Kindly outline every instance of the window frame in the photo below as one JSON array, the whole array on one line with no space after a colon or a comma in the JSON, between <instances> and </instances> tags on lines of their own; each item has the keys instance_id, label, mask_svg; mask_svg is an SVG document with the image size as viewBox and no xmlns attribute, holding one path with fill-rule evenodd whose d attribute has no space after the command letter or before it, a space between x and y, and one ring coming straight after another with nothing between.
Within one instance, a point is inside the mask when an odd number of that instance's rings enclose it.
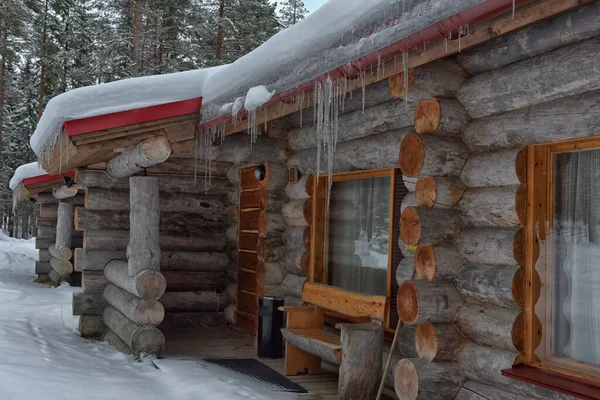
<instances>
[{"instance_id":1,"label":"window frame","mask_svg":"<svg viewBox=\"0 0 600 400\"><path fill-rule=\"evenodd\" d=\"M311 238L310 281L328 285L327 280L328 233L327 197L328 193L328 174L315 175L313 182L313 192ZM331 178L333 183L345 181L386 177L390 177L390 214L389 231L391 236L396 225L394 219L394 212L397 198L395 194L396 174L400 167L391 167L369 170L364 170L348 172L334 173ZM395 294L393 293L394 273L393 258L394 244L392 238L388 240L388 257L387 280L385 321L384 327L387 332L395 332L395 327L390 326L391 317L391 300ZM338 313L327 313L333 317L349 321L353 320Z\"/></svg>"},{"instance_id":2,"label":"window frame","mask_svg":"<svg viewBox=\"0 0 600 400\"><path fill-rule=\"evenodd\" d=\"M547 302L552 299L552 274L553 260L552 256L553 246L552 241L547 239L546 226L550 232L553 226L553 207L552 202L554 186L554 155L564 153L576 151L600 149L600 135L563 141L529 145L527 149L527 173L526 178L527 208L525 232L526 257L525 262L525 298L524 311L526 320L525 329L525 346L524 363L528 366L567 377L587 381L595 386L600 384L600 367L578 361L573 359L553 356L551 347L552 333L552 307L547 305L544 311L545 316L539 332L537 328L540 324L535 312L535 306L539 299L534 299L534 292L541 290L535 278L537 258L536 251L538 245L538 232L536 232L536 223L539 223L539 239L546 240L545 253L543 271L536 271L546 276L540 278L546 283L545 288L540 291L540 298L544 297ZM536 348L544 346L545 362L536 355ZM540 345L534 345L541 340Z\"/></svg>"}]
</instances>

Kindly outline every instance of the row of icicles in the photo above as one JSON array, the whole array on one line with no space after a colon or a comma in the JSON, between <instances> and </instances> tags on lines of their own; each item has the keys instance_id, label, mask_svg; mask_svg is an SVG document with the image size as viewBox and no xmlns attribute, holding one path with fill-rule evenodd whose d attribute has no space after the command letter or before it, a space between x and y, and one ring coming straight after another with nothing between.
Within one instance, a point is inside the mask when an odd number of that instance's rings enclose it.
<instances>
[{"instance_id":1,"label":"row of icicles","mask_svg":"<svg viewBox=\"0 0 600 400\"><path fill-rule=\"evenodd\" d=\"M348 97L352 98L354 93L355 85L349 84L350 77L342 77L334 80L328 74L324 79L315 81L312 94L313 120L317 153L315 171L318 176L321 172L321 164L322 152L325 155L329 186L328 193L331 191L332 175L334 168L334 155L338 139L338 125L340 110L344 114L345 101ZM223 122L204 129L196 139L195 158L196 162L195 181L197 173L197 158L203 162L204 172L204 184L207 190L210 186L212 175L212 151L213 143L218 139L222 145L225 137L227 124ZM247 132L250 137L250 145L255 144L260 131L260 117L263 112L264 131L267 130L268 114L268 107L260 107L247 112ZM307 107L311 97L310 93L303 92L296 95L294 102L296 112L300 112L299 125L302 129L303 117L303 110ZM404 99L407 109L409 104L408 87L409 52L404 51L401 57L405 97ZM389 60L382 60L378 53L377 65L368 68L371 75L377 74L377 81L386 78L385 65ZM366 91L366 67L358 75L362 97L362 111L364 114ZM469 25L460 25L458 31L458 51L462 50L461 37L469 35ZM234 128L244 120L238 115L233 116L232 124ZM279 102L278 115L284 115L287 104ZM445 48L448 52L448 41L453 39L451 32L445 38ZM397 57L393 57L393 74L397 74Z\"/></svg>"}]
</instances>

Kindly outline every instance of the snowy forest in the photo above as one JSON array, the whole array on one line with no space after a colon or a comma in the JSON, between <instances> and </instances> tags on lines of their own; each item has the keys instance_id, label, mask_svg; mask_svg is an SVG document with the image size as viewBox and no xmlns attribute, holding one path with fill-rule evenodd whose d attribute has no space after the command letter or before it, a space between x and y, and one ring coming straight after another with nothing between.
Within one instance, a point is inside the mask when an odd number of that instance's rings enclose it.
<instances>
[{"instance_id":1,"label":"snowy forest","mask_svg":"<svg viewBox=\"0 0 600 400\"><path fill-rule=\"evenodd\" d=\"M0 201L1 227L14 236L27 236L32 234L33 205L29 202L22 202L12 212L12 193L7 186L16 166L36 160L29 146L29 138L34 131L46 103L53 96L75 88L139 76L169 73L230 63L252 50L276 33L303 18L308 13L301 0L283 0L278 4L269 0L2 0L0 4L0 155Z\"/></svg>"}]
</instances>

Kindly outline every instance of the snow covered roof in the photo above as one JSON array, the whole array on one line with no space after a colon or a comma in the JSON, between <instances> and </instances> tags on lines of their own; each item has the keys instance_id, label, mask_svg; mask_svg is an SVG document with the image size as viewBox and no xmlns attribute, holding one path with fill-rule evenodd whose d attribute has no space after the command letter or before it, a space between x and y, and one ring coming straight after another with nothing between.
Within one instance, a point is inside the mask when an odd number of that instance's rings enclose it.
<instances>
[{"instance_id":1,"label":"snow covered roof","mask_svg":"<svg viewBox=\"0 0 600 400\"><path fill-rule=\"evenodd\" d=\"M16 169L14 174L9 183L10 190L15 190L23 180L29 178L48 174L36 161L31 163L25 164L20 166Z\"/></svg>"},{"instance_id":2,"label":"snow covered roof","mask_svg":"<svg viewBox=\"0 0 600 400\"><path fill-rule=\"evenodd\" d=\"M211 68L168 74L127 79L108 83L74 89L54 97L48 103L37 126L35 131L30 140L31 149L40 157L46 148L53 145L57 138L65 121L102 115L195 98L202 97L205 83L214 73L224 67Z\"/></svg>"}]
</instances>

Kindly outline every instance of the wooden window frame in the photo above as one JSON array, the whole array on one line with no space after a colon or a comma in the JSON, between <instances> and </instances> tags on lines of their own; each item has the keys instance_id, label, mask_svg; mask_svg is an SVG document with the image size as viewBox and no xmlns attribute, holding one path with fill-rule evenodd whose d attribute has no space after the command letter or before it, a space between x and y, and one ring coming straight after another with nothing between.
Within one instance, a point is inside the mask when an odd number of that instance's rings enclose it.
<instances>
[{"instance_id":1,"label":"wooden window frame","mask_svg":"<svg viewBox=\"0 0 600 400\"><path fill-rule=\"evenodd\" d=\"M544 296L546 303L552 299L552 243L547 238L546 226L551 232L553 221L553 212L552 199L553 193L554 155L569 152L585 150L600 149L600 135L557 142L529 145L527 149L527 177L526 181L527 197L527 215L525 231L526 246L525 273L525 298L524 311L526 320L524 358L525 368L534 368L535 371L530 372L517 366L511 370L502 371L505 375L578 396L578 390L571 387L587 388L580 393L582 398L588 398L584 393L590 390L600 393L600 367L567 358L553 356L551 352L552 316L552 306L545 306L545 317L541 325L535 313L535 305L538 300L534 298L534 294L541 289L535 275L536 271L543 274L542 281L547 283L539 295L540 299ZM543 271L536 270L538 240L546 240L545 253L545 264ZM544 346L545 360L540 360L536 353L536 348ZM536 224L539 229L536 233Z\"/></svg>"},{"instance_id":2,"label":"wooden window frame","mask_svg":"<svg viewBox=\"0 0 600 400\"><path fill-rule=\"evenodd\" d=\"M328 221L327 206L328 184L329 178L327 174L316 175L313 184L313 191L311 237L311 255L309 281L327 284L326 263L328 252ZM389 231L391 236L394 228L394 210L396 199L395 192L396 172L400 167L387 168L337 173L332 174L332 183L337 182L384 177L390 177L390 214ZM394 244L391 237L388 242L388 255L386 307L384 328L388 332L395 332L395 327L390 326L391 305L392 291L394 279L394 269L392 264ZM355 321L338 313L327 312L331 317L354 322L364 322L357 319Z\"/></svg>"}]
</instances>

